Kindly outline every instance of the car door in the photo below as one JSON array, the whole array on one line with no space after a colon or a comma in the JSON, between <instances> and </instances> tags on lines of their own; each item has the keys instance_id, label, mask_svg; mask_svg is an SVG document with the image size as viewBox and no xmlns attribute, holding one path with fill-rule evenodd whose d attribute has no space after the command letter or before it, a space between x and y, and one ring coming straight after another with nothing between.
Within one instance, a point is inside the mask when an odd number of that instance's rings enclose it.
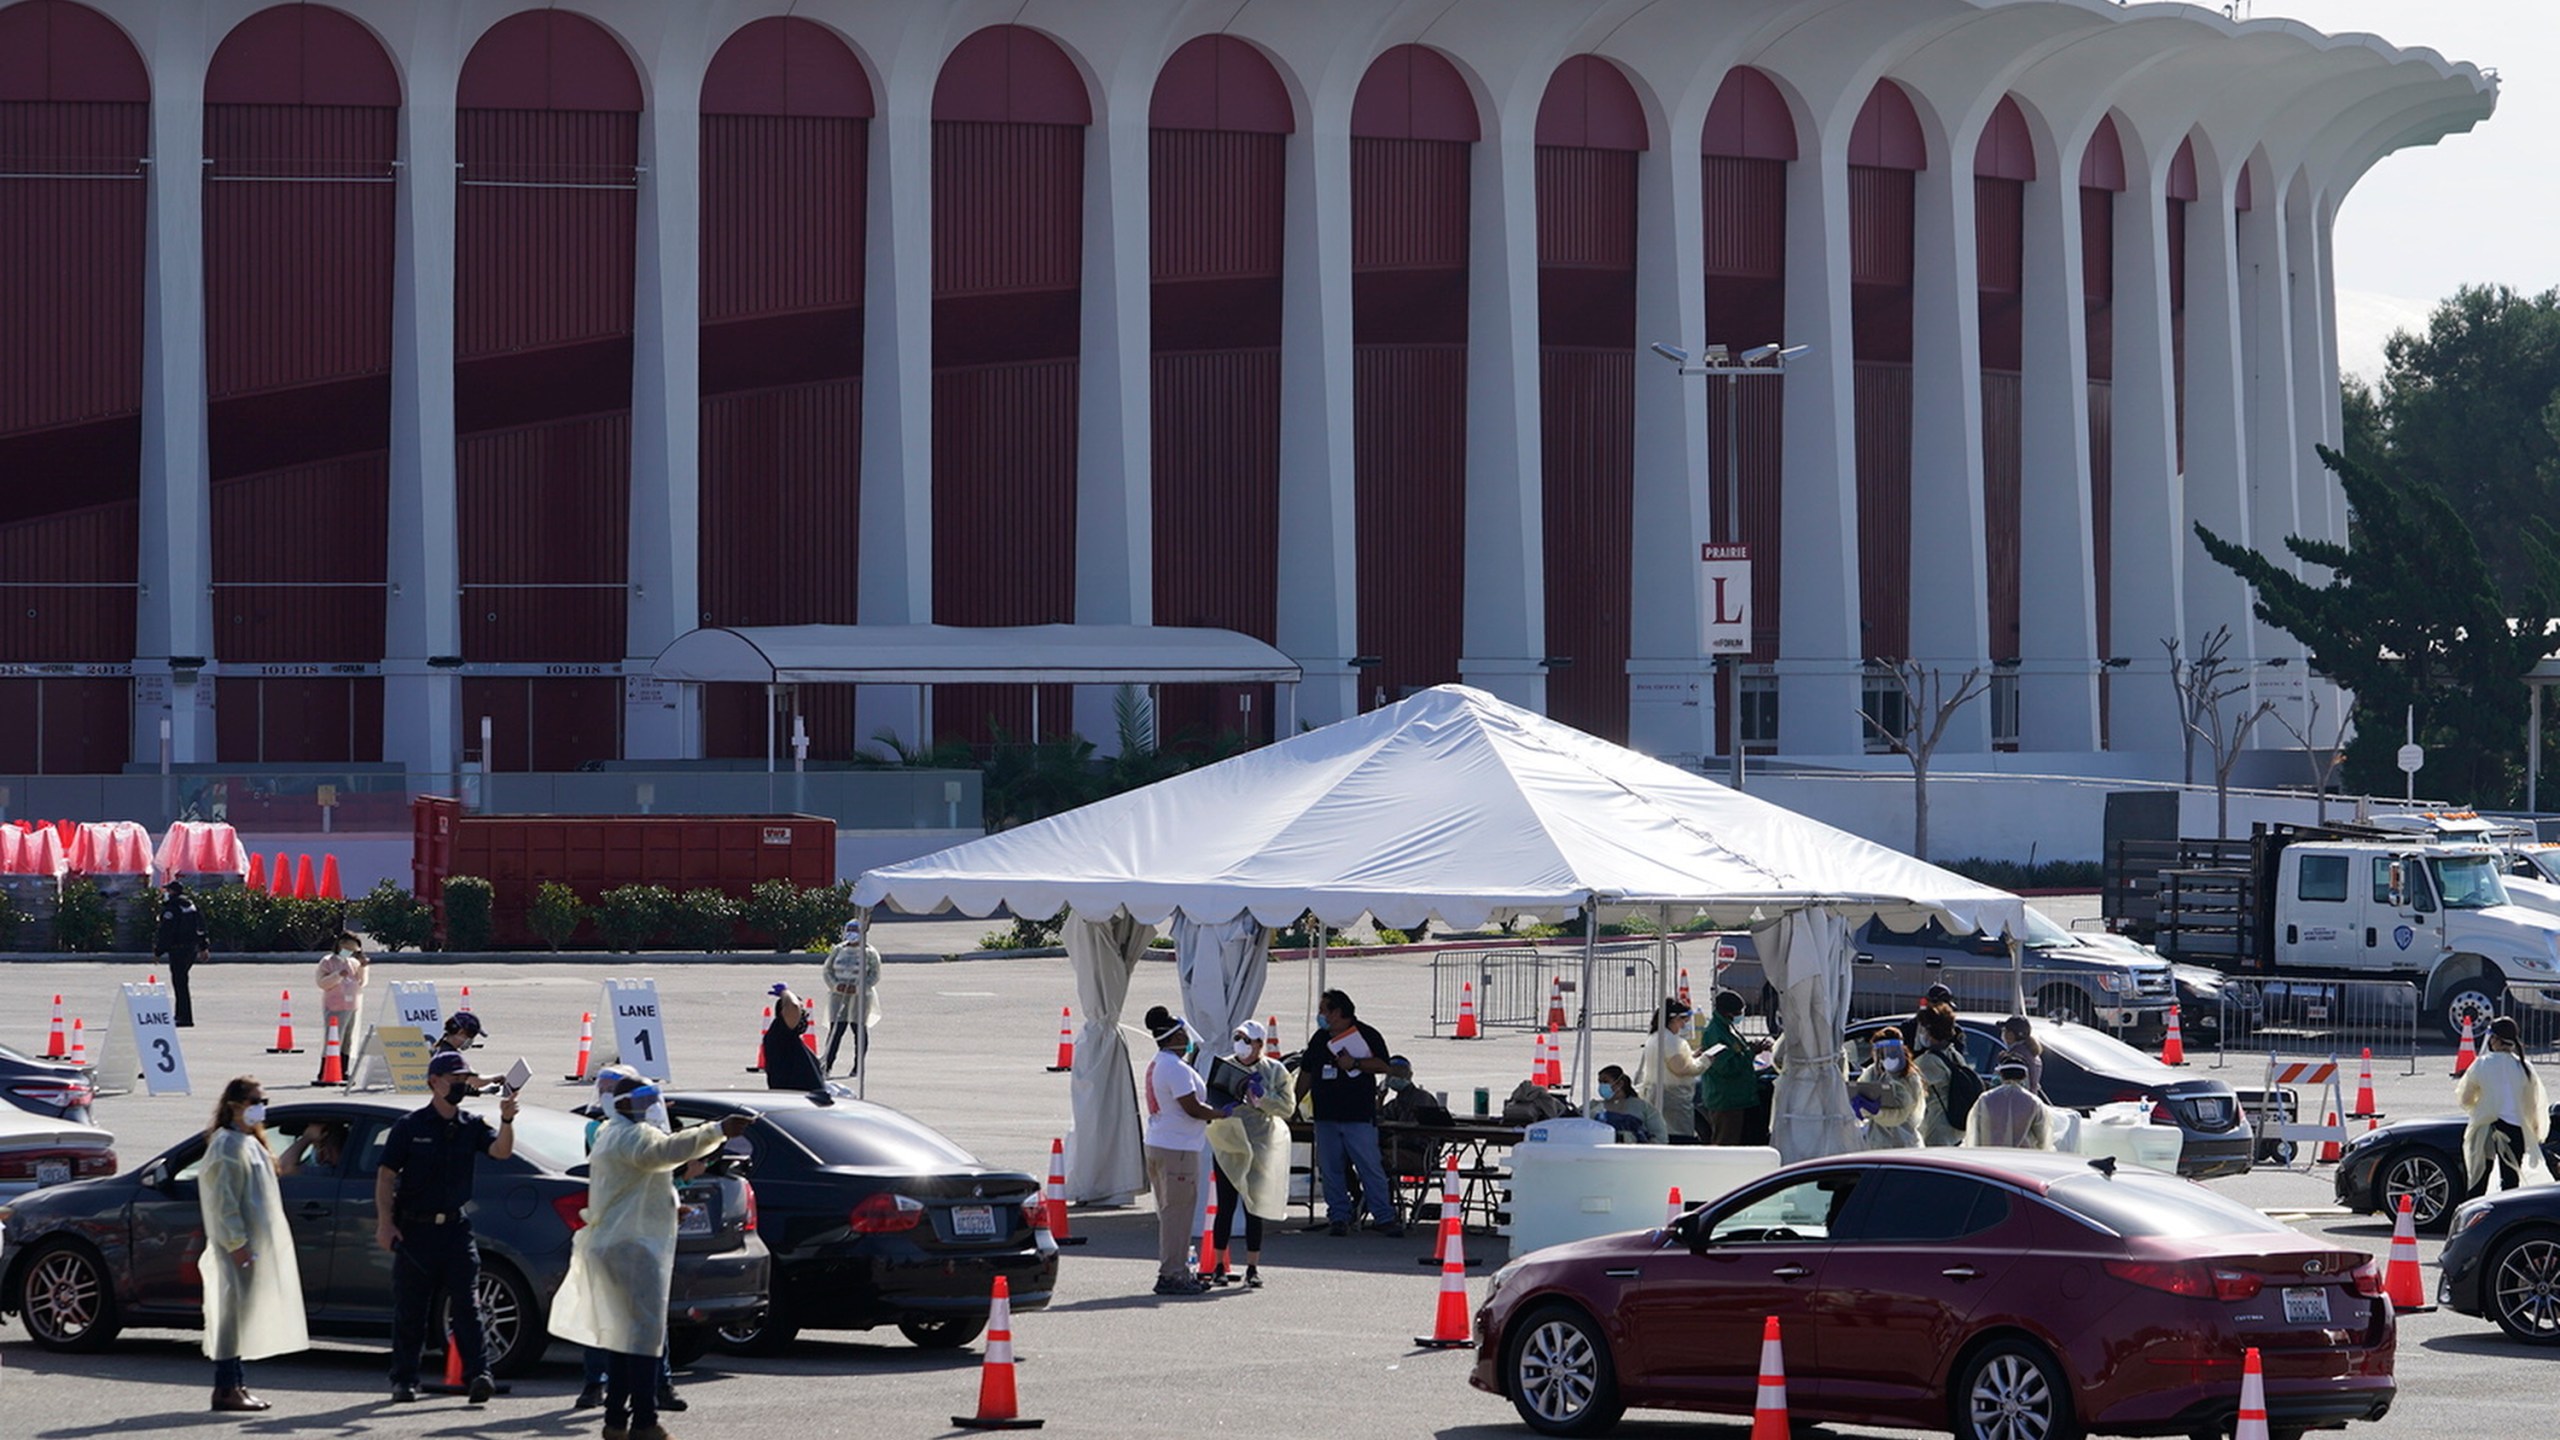
<instances>
[{"instance_id":1,"label":"car door","mask_svg":"<svg viewBox=\"0 0 2560 1440\"><path fill-rule=\"evenodd\" d=\"M2281 963L2318 967L2370 965L2365 944L2365 908L2352 854L2297 847L2285 855L2276 926L2277 960Z\"/></svg>"},{"instance_id":2,"label":"car door","mask_svg":"<svg viewBox=\"0 0 2560 1440\"><path fill-rule=\"evenodd\" d=\"M332 1303L340 1316L359 1322L388 1324L392 1313L391 1293L393 1257L375 1243L376 1214L374 1186L389 1122L374 1116L354 1119L336 1192L333 1237Z\"/></svg>"},{"instance_id":3,"label":"car door","mask_svg":"<svg viewBox=\"0 0 2560 1440\"><path fill-rule=\"evenodd\" d=\"M202 1280L196 1262L204 1244L197 1176L206 1146L200 1135L155 1161L162 1175L159 1185L137 1184L127 1212L131 1248L129 1266L132 1305L136 1311L200 1313L203 1300Z\"/></svg>"},{"instance_id":4,"label":"car door","mask_svg":"<svg viewBox=\"0 0 2560 1440\"><path fill-rule=\"evenodd\" d=\"M2012 1193L1977 1177L1932 1167L1879 1165L1862 1184L1862 1208L1853 1232L1835 1242L1810 1311L1828 1402L1834 1410L1935 1428L1946 1418L1938 1377L1966 1334L1973 1310L2009 1273L2032 1241L2031 1221Z\"/></svg>"},{"instance_id":5,"label":"car door","mask_svg":"<svg viewBox=\"0 0 2560 1440\"><path fill-rule=\"evenodd\" d=\"M344 1152L336 1164L315 1155L301 1160L292 1174L278 1174L278 1184L288 1230L299 1258L300 1279L306 1308L312 1315L329 1313L334 1303L331 1290L340 1208L340 1185ZM301 1148L303 1128L344 1118L317 1108L297 1107L278 1112L270 1123L270 1144L278 1149Z\"/></svg>"},{"instance_id":6,"label":"car door","mask_svg":"<svg viewBox=\"0 0 2560 1440\"><path fill-rule=\"evenodd\" d=\"M1762 1184L1701 1217L1693 1244L1671 1244L1645 1265L1623 1306L1642 1388L1669 1403L1748 1412L1755 1397L1764 1321L1779 1318L1792 1402L1811 1404L1823 1388L1811 1316L1838 1231L1845 1227L1866 1166L1841 1166Z\"/></svg>"}]
</instances>

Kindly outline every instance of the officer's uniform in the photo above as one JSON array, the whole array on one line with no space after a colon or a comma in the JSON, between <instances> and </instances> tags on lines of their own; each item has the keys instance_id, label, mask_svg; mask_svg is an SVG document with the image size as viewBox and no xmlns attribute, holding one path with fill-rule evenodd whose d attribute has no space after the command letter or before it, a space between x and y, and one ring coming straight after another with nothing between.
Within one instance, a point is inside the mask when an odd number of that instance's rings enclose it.
<instances>
[{"instance_id":1,"label":"officer's uniform","mask_svg":"<svg viewBox=\"0 0 2560 1440\"><path fill-rule=\"evenodd\" d=\"M381 1166L396 1173L392 1219L401 1234L394 1252L394 1320L391 1378L394 1387L417 1385L421 1351L438 1290L450 1298L450 1323L468 1377L487 1373L484 1337L475 1297L480 1260L464 1208L471 1199L475 1161L495 1144L496 1132L484 1119L464 1112L446 1120L431 1104L400 1119L387 1131Z\"/></svg>"},{"instance_id":2,"label":"officer's uniform","mask_svg":"<svg viewBox=\"0 0 2560 1440\"><path fill-rule=\"evenodd\" d=\"M202 913L184 889L170 889L160 910L154 943L154 955L165 957L170 971L175 1009L175 1025L181 1029L194 1026L189 978L191 968L206 951L206 933Z\"/></svg>"}]
</instances>

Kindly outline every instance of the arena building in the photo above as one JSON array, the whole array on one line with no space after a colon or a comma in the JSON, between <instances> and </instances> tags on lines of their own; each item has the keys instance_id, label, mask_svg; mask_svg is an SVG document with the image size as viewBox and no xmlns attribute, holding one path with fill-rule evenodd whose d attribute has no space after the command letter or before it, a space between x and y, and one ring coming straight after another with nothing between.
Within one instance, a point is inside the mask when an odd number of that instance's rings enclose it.
<instances>
[{"instance_id":1,"label":"arena building","mask_svg":"<svg viewBox=\"0 0 2560 1440\"><path fill-rule=\"evenodd\" d=\"M1711 756L1734 742L1804 761L1860 757L1897 704L1890 662L1996 677L1945 750L2103 769L2177 751L2163 642L2232 625L2243 670L2277 690L2289 652L2188 534L2344 536L2340 495L2311 452L2340 433L2330 234L2344 196L2374 162L2486 119L2494 78L2426 51L2187 6L2018 0L602 0L550 9L499 0L18 0L0 18L0 776L178 763L457 765L489 726L492 767L561 771L599 760L761 755L788 726L759 685L667 682L652 664L704 626L1215 627L1277 646L1298 683L1167 687L1162 728L1316 723L1457 679L1661 754ZM823 759L886 727L967 739L1034 729L1030 686L805 686L788 701ZM1110 685L1051 688L1041 726L1108 733ZM1746 543L1750 583L1717 596L1705 546ZM1763 371L1725 379L1655 356L1653 344Z\"/></svg>"}]
</instances>

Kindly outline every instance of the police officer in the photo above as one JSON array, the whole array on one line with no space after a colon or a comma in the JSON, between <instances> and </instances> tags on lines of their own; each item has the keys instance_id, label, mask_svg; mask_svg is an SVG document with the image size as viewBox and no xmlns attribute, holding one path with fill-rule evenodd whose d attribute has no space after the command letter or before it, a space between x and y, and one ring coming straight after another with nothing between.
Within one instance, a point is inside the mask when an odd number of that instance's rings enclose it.
<instances>
[{"instance_id":1,"label":"police officer","mask_svg":"<svg viewBox=\"0 0 2560 1440\"><path fill-rule=\"evenodd\" d=\"M452 1339L460 1348L470 1404L485 1404L494 1392L476 1300L479 1258L465 1211L473 1190L473 1166L480 1153L499 1160L512 1156L517 1102L511 1092L500 1103L500 1123L493 1131L486 1121L458 1109L475 1082L467 1059L457 1051L439 1051L429 1061L430 1104L397 1120L388 1131L374 1185L378 1243L394 1255L394 1322L391 1376L394 1403L418 1400L419 1363L431 1308L439 1287L448 1299Z\"/></svg>"},{"instance_id":2,"label":"police officer","mask_svg":"<svg viewBox=\"0 0 2560 1440\"><path fill-rule=\"evenodd\" d=\"M205 957L208 947L204 918L182 882L172 879L165 887L165 898L159 913L153 949L155 959L165 959L171 974L176 1027L192 1028L193 1020L189 977L192 966Z\"/></svg>"}]
</instances>

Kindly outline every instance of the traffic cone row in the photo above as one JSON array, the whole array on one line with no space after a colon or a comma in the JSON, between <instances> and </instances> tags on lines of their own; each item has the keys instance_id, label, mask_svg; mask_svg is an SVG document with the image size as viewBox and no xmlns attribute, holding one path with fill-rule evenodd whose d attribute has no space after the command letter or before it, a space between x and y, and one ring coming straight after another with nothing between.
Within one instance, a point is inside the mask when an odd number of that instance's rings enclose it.
<instances>
[{"instance_id":1,"label":"traffic cone row","mask_svg":"<svg viewBox=\"0 0 2560 1440\"><path fill-rule=\"evenodd\" d=\"M344 1085L345 1081L339 1023L333 1016L327 1022L323 1058L317 1083L322 1086Z\"/></svg>"},{"instance_id":2,"label":"traffic cone row","mask_svg":"<svg viewBox=\"0 0 2560 1440\"><path fill-rule=\"evenodd\" d=\"M314 899L338 901L344 898L338 862L334 854L321 856L316 880L312 855L289 856L278 851L271 861L253 852L249 855L244 884L248 890L264 891L276 898Z\"/></svg>"},{"instance_id":3,"label":"traffic cone row","mask_svg":"<svg viewBox=\"0 0 2560 1440\"><path fill-rule=\"evenodd\" d=\"M771 1025L773 1011L771 1006L765 1006L757 1033L757 1039L750 1063L745 1069L750 1073L759 1073L763 1070L762 1057L762 1038Z\"/></svg>"},{"instance_id":4,"label":"traffic cone row","mask_svg":"<svg viewBox=\"0 0 2560 1440\"><path fill-rule=\"evenodd\" d=\"M1462 1231L1448 1231L1444 1224L1445 1246L1433 1333L1415 1338L1416 1347L1426 1349L1472 1348L1474 1344L1469 1319Z\"/></svg>"},{"instance_id":5,"label":"traffic cone row","mask_svg":"<svg viewBox=\"0 0 2560 1440\"><path fill-rule=\"evenodd\" d=\"M2166 1031L2159 1058L2164 1065L2181 1066L2186 1064L2181 1025L2180 1007L2172 1002L2167 1014Z\"/></svg>"},{"instance_id":6,"label":"traffic cone row","mask_svg":"<svg viewBox=\"0 0 2560 1440\"><path fill-rule=\"evenodd\" d=\"M293 1055L304 1053L295 1043L290 1005L290 991L285 989L280 995L280 1014L276 1044L268 1050L268 1054Z\"/></svg>"},{"instance_id":7,"label":"traffic cone row","mask_svg":"<svg viewBox=\"0 0 2560 1440\"><path fill-rule=\"evenodd\" d=\"M2421 1271L2415 1235L2411 1195L2400 1195L2385 1277L2385 1294L2395 1309L2403 1313L2423 1313L2436 1308L2428 1300Z\"/></svg>"},{"instance_id":8,"label":"traffic cone row","mask_svg":"<svg viewBox=\"0 0 2560 1440\"><path fill-rule=\"evenodd\" d=\"M2370 1047L2362 1049L2358 1090L2350 1118L2364 1118L2370 1121L2378 1119L2383 1113L2377 1106L2373 1082L2372 1055Z\"/></svg>"},{"instance_id":9,"label":"traffic cone row","mask_svg":"<svg viewBox=\"0 0 2560 1440\"><path fill-rule=\"evenodd\" d=\"M1043 1420L1021 1417L1015 1381L1008 1281L1001 1274L994 1279L984 1350L978 1410L973 1416L952 1416L953 1425L970 1430L1041 1429Z\"/></svg>"},{"instance_id":10,"label":"traffic cone row","mask_svg":"<svg viewBox=\"0 0 2560 1440\"><path fill-rule=\"evenodd\" d=\"M1043 1188L1048 1230L1058 1245L1080 1245L1086 1243L1084 1238L1071 1236L1065 1186L1065 1163L1062 1138L1053 1138L1048 1176Z\"/></svg>"},{"instance_id":11,"label":"traffic cone row","mask_svg":"<svg viewBox=\"0 0 2560 1440\"><path fill-rule=\"evenodd\" d=\"M58 993L54 995L50 1029L44 1059L58 1060L66 1058L68 1037L66 1026L63 997Z\"/></svg>"},{"instance_id":12,"label":"traffic cone row","mask_svg":"<svg viewBox=\"0 0 2560 1440\"><path fill-rule=\"evenodd\" d=\"M588 1079L593 1047L593 1012L582 1012L581 1031L573 1072L563 1078L569 1082L580 1082Z\"/></svg>"},{"instance_id":13,"label":"traffic cone row","mask_svg":"<svg viewBox=\"0 0 2560 1440\"><path fill-rule=\"evenodd\" d=\"M1779 1319L1772 1314L1765 1319L1751 1440L1791 1440Z\"/></svg>"},{"instance_id":14,"label":"traffic cone row","mask_svg":"<svg viewBox=\"0 0 2560 1440\"><path fill-rule=\"evenodd\" d=\"M2463 1020L2459 1044L2452 1072L2453 1077L2461 1077L2476 1062L2477 1056L2474 1033L2471 1018L2466 1015Z\"/></svg>"},{"instance_id":15,"label":"traffic cone row","mask_svg":"<svg viewBox=\"0 0 2560 1440\"><path fill-rule=\"evenodd\" d=\"M1074 1042L1072 1024L1072 1012L1070 1007L1062 1007L1060 1026L1055 1063L1047 1069L1049 1073L1064 1073L1072 1071L1074 1062Z\"/></svg>"},{"instance_id":16,"label":"traffic cone row","mask_svg":"<svg viewBox=\"0 0 2560 1440\"><path fill-rule=\"evenodd\" d=\"M1478 1039L1480 1034L1471 981L1462 983L1462 992L1458 1011L1454 1038L1460 1040Z\"/></svg>"}]
</instances>

